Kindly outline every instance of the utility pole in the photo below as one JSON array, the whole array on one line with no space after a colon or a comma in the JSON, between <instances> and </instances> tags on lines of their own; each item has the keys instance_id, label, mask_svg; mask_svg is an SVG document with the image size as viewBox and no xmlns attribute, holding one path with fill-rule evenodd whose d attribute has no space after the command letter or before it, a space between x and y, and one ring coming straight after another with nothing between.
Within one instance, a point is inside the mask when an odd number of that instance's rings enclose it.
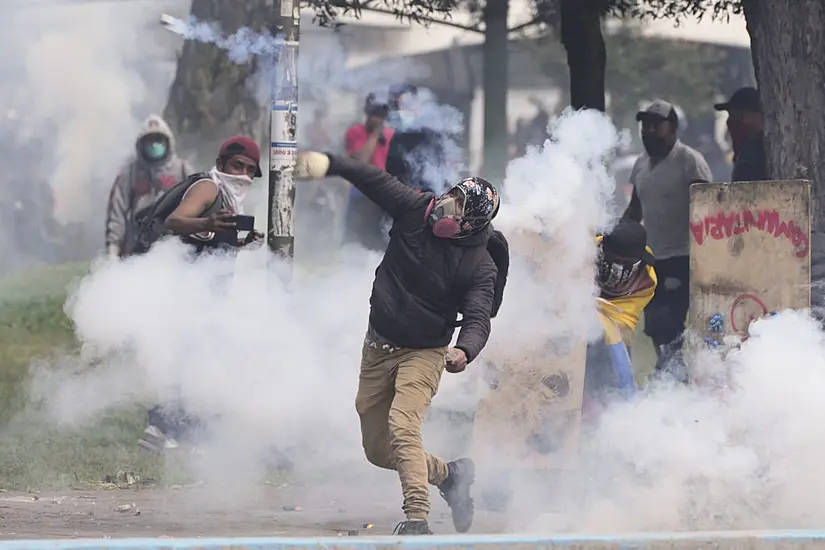
<instances>
[{"instance_id":1,"label":"utility pole","mask_svg":"<svg viewBox=\"0 0 825 550\"><path fill-rule=\"evenodd\" d=\"M270 165L268 195L267 243L270 251L289 262L294 259L294 221L295 187L293 176L297 152L298 76L299 31L300 21L300 0L271 0L273 12L273 25L270 31L275 38L282 41L274 59L270 123Z\"/></svg>"}]
</instances>

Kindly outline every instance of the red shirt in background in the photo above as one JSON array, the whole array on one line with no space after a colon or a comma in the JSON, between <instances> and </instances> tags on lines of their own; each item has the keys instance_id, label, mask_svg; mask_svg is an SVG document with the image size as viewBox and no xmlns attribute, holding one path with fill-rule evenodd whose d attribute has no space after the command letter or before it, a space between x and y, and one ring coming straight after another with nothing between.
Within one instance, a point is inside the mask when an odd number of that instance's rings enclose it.
<instances>
[{"instance_id":1,"label":"red shirt in background","mask_svg":"<svg viewBox=\"0 0 825 550\"><path fill-rule=\"evenodd\" d=\"M355 124L346 131L344 140L346 153L350 156L364 146L370 136L364 124ZM385 171L386 165L390 142L394 132L392 128L383 128L384 136L384 143L378 142L376 148L369 163Z\"/></svg>"}]
</instances>

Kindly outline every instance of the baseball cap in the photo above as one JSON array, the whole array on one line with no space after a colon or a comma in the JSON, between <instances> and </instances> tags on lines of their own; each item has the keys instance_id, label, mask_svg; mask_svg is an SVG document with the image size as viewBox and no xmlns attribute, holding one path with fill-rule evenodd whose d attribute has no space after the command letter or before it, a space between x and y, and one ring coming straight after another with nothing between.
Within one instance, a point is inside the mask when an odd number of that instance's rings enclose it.
<instances>
[{"instance_id":1,"label":"baseball cap","mask_svg":"<svg viewBox=\"0 0 825 550\"><path fill-rule=\"evenodd\" d=\"M647 238L646 231L643 225L637 222L627 220L621 222L608 234L604 235L602 243L602 249L622 258L635 259L640 259L645 263L651 266L655 264L655 260L652 254L646 249Z\"/></svg>"},{"instance_id":2,"label":"baseball cap","mask_svg":"<svg viewBox=\"0 0 825 550\"><path fill-rule=\"evenodd\" d=\"M676 110L673 104L667 101L661 99L657 99L652 102L644 109L637 112L636 120L640 122L646 119L653 117L669 121L676 127L678 127L679 118Z\"/></svg>"},{"instance_id":3,"label":"baseball cap","mask_svg":"<svg viewBox=\"0 0 825 550\"><path fill-rule=\"evenodd\" d=\"M221 145L218 156L226 158L236 155L243 155L255 161L257 165L257 171L254 177L262 177L262 172L260 166L260 149L257 143L253 140L245 136L235 136L228 139Z\"/></svg>"},{"instance_id":4,"label":"baseball cap","mask_svg":"<svg viewBox=\"0 0 825 550\"><path fill-rule=\"evenodd\" d=\"M738 110L752 112L761 113L761 102L758 90L753 87L742 87L734 92L728 101L723 103L718 103L714 105L715 110L722 111Z\"/></svg>"}]
</instances>

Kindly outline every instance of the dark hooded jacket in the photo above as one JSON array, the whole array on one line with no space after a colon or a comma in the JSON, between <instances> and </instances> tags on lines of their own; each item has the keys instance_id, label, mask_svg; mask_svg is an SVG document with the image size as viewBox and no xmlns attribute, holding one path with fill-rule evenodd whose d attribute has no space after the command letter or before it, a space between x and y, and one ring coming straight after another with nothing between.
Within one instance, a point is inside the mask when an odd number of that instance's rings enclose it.
<instances>
[{"instance_id":1,"label":"dark hooded jacket","mask_svg":"<svg viewBox=\"0 0 825 550\"><path fill-rule=\"evenodd\" d=\"M453 338L458 312L463 319L456 346L465 352L469 361L473 360L486 344L490 333L491 313L497 269L489 253L485 254L469 280L459 280L457 269L462 256L475 247L485 247L493 230L489 225L483 231L462 239L444 239L435 237L426 218L428 207L435 198L433 193L416 191L382 170L345 157L330 155L329 174L346 178L367 197L383 208L393 219L389 244L377 270L370 301L371 307L369 321L373 330L397 346L418 349L447 346Z\"/></svg>"}]
</instances>

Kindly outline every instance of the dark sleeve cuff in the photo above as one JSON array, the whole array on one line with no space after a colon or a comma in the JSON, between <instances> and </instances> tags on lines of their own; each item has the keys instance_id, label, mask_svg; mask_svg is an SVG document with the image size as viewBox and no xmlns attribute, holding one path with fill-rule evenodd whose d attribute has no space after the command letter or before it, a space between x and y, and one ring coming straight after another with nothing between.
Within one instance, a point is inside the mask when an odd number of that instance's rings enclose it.
<instances>
[{"instance_id":1,"label":"dark sleeve cuff","mask_svg":"<svg viewBox=\"0 0 825 550\"><path fill-rule=\"evenodd\" d=\"M466 357L467 357L467 361L468 365L474 358L475 360L475 354L469 349L465 346L456 344L455 348L460 350L464 352Z\"/></svg>"}]
</instances>

